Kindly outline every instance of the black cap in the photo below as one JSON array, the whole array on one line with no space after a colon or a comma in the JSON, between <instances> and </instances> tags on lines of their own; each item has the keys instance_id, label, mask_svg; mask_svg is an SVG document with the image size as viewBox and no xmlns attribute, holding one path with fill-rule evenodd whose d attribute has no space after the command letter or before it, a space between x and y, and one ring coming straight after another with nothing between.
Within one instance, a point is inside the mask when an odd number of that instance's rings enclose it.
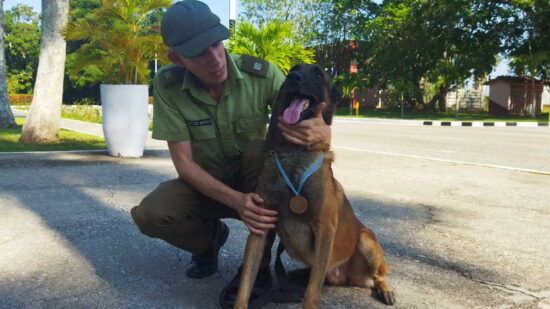
<instances>
[{"instance_id":1,"label":"black cap","mask_svg":"<svg viewBox=\"0 0 550 309\"><path fill-rule=\"evenodd\" d=\"M186 0L178 2L168 9L162 20L161 27L161 33L165 45L172 48L179 54L187 58L193 58L198 56L211 45L215 42L225 40L229 38L229 31L225 26L220 23L219 17L212 13L210 9L205 3L194 0Z\"/></svg>"}]
</instances>

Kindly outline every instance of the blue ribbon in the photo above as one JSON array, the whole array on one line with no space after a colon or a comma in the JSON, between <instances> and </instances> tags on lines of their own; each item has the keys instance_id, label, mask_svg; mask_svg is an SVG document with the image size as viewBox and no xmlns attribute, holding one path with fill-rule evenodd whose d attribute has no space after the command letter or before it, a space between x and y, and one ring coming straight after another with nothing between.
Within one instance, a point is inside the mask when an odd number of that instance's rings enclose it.
<instances>
[{"instance_id":1,"label":"blue ribbon","mask_svg":"<svg viewBox=\"0 0 550 309\"><path fill-rule=\"evenodd\" d=\"M296 189L288 177L282 165L276 152L272 151L272 154L275 160L276 165L279 172L288 186L293 192L295 195L299 195L301 191L306 180L319 169L324 159L324 153L322 153L318 159L312 164L308 168L301 177L299 181L298 189Z\"/></svg>"}]
</instances>

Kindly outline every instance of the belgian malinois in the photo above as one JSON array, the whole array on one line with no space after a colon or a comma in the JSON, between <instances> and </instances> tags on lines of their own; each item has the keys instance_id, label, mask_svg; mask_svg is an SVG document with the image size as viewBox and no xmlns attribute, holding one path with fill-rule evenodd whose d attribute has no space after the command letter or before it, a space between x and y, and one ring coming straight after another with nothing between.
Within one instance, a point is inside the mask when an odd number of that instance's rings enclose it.
<instances>
[{"instance_id":1,"label":"belgian malinois","mask_svg":"<svg viewBox=\"0 0 550 309\"><path fill-rule=\"evenodd\" d=\"M277 127L277 122L280 115L289 125L313 117L316 106L322 102L326 102L327 106L323 112L323 118L327 124L331 124L334 111L341 93L331 82L327 74L317 65L300 64L292 68L280 90L277 104L274 108L271 118L266 143L266 159L256 192L264 199L263 207L277 210L279 215L276 230L290 257L307 265L311 270L303 301L303 308L319 308L320 294L324 282L334 285L350 285L372 289L384 303L391 305L395 302L394 293L383 278L389 271L384 259L384 253L373 232L362 224L356 217L340 183L334 178L331 166L333 155L329 150L330 145L322 145L311 149L288 142ZM234 308L247 308L252 286L257 274L265 246L269 245L266 236L250 234L247 241L240 284ZM299 188L300 179L305 174L312 174L303 183L303 188Z\"/></svg>"}]
</instances>

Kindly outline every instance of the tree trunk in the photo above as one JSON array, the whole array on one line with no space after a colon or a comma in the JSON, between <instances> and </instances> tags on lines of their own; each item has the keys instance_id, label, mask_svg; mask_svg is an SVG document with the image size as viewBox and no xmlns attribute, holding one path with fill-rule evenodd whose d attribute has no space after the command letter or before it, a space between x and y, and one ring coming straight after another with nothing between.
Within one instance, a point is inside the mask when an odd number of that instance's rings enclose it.
<instances>
[{"instance_id":1,"label":"tree trunk","mask_svg":"<svg viewBox=\"0 0 550 309\"><path fill-rule=\"evenodd\" d=\"M8 98L6 82L6 73L5 69L6 65L5 61L4 42L3 17L3 0L0 0L0 128L15 128L16 126L15 120L8 101Z\"/></svg>"},{"instance_id":2,"label":"tree trunk","mask_svg":"<svg viewBox=\"0 0 550 309\"><path fill-rule=\"evenodd\" d=\"M446 96L450 86L446 85L441 85L438 89L437 93L431 99L427 104L428 109L432 111L436 111L437 110L442 112L446 111ZM440 103L437 106L436 103Z\"/></svg>"},{"instance_id":3,"label":"tree trunk","mask_svg":"<svg viewBox=\"0 0 550 309\"><path fill-rule=\"evenodd\" d=\"M42 34L40 48L39 62L33 96L33 100L26 120L23 127L21 141L25 143L41 143L54 141L58 140L61 105L62 101L64 69L66 50L66 43L60 31L66 26L68 20L69 4L69 0L58 0L54 1L42 0Z\"/></svg>"}]
</instances>

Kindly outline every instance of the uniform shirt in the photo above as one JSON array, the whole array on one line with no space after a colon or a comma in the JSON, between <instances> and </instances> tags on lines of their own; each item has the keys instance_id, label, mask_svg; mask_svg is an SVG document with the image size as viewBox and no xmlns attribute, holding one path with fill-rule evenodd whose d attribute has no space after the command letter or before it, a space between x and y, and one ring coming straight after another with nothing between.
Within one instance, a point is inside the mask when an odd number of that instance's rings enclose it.
<instances>
[{"instance_id":1,"label":"uniform shirt","mask_svg":"<svg viewBox=\"0 0 550 309\"><path fill-rule=\"evenodd\" d=\"M272 106L276 101L279 89L284 79L283 73L276 67L268 62L248 56L239 56L226 53L228 76L219 103L210 97L191 72L174 65L165 66L158 71L153 81L154 103L153 126L153 138L172 142L191 141L193 160L204 169L218 168L232 163L240 159L249 140L265 138L268 115L268 106Z\"/></svg>"}]
</instances>

